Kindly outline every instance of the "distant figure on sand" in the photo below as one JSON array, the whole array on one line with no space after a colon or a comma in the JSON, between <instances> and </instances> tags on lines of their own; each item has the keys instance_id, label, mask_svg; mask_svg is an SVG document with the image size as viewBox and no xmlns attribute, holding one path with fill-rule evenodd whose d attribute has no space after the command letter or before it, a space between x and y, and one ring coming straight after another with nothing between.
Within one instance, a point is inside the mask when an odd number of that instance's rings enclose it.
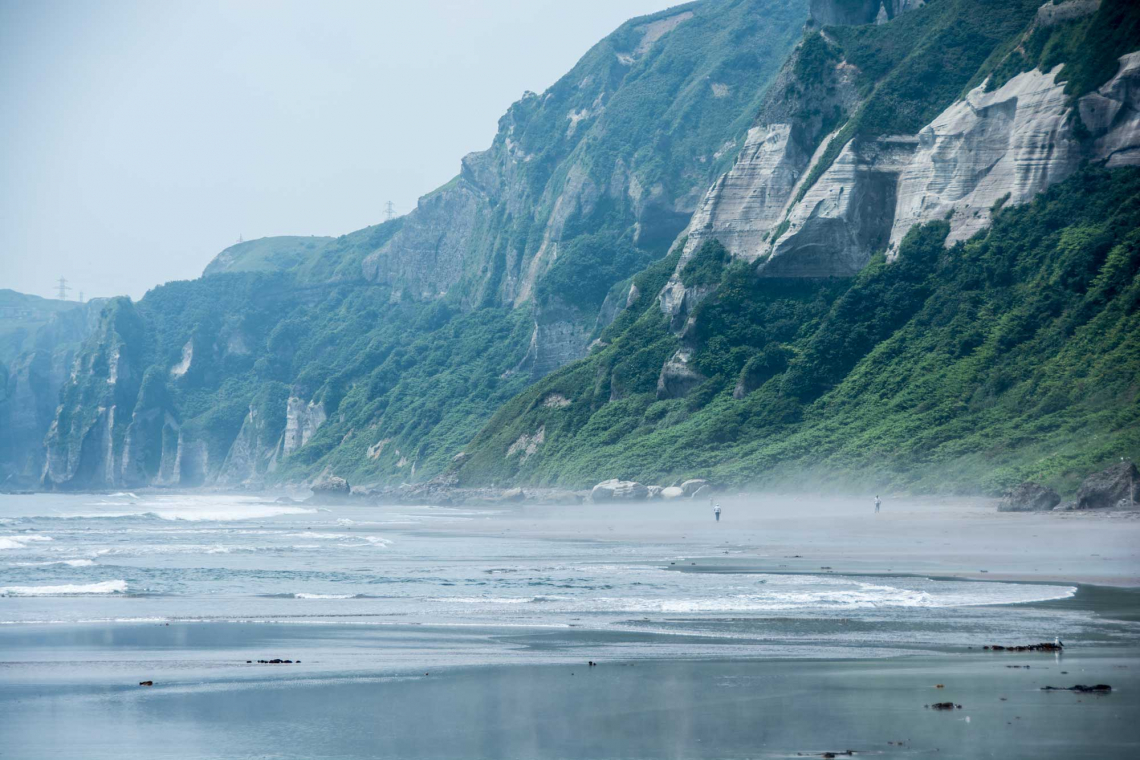
<instances>
[{"instance_id":1,"label":"distant figure on sand","mask_svg":"<svg viewBox=\"0 0 1140 760\"><path fill-rule=\"evenodd\" d=\"M879 513L881 504L881 498L876 494L875 501L875 514Z\"/></svg>"},{"instance_id":2,"label":"distant figure on sand","mask_svg":"<svg viewBox=\"0 0 1140 760\"><path fill-rule=\"evenodd\" d=\"M719 504L716 504L714 511L714 515L717 522L719 522L721 514L721 509Z\"/></svg>"}]
</instances>

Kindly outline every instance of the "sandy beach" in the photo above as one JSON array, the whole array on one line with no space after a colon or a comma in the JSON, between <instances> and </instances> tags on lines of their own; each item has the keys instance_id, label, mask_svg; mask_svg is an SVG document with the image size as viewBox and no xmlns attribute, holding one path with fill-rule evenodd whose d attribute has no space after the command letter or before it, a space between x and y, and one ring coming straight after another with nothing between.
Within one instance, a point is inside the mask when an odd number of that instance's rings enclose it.
<instances>
[{"instance_id":1,"label":"sandy beach","mask_svg":"<svg viewBox=\"0 0 1140 760\"><path fill-rule=\"evenodd\" d=\"M1140 511L997 513L995 499L885 497L881 513L874 514L873 495L857 498L797 496L774 494L717 495L722 511L722 520L716 523L708 503L653 502L556 508L537 506L521 508L495 520L494 532L567 539L670 541L700 547L721 543L734 559L754 570L803 573L933 574L938 576L984 580L1051 581L1140 588Z\"/></svg>"},{"instance_id":2,"label":"sandy beach","mask_svg":"<svg viewBox=\"0 0 1140 760\"><path fill-rule=\"evenodd\" d=\"M869 500L758 496L720 498L723 516L717 524L707 504L516 506L486 509L273 506L270 499L142 495L132 504L91 502L91 497L24 497L4 501L8 542L0 631L0 758L186 758L785 758L851 751L857 755L948 758L1135 757L1140 743L1140 522L1134 512L999 514L986 501L886 499L878 516ZM985 651L985 644L1019 645L1048 639L1063 634L1065 653ZM1113 687L1106 695L1042 689L1104 683ZM77 594L73 590L121 583L126 593Z\"/></svg>"}]
</instances>

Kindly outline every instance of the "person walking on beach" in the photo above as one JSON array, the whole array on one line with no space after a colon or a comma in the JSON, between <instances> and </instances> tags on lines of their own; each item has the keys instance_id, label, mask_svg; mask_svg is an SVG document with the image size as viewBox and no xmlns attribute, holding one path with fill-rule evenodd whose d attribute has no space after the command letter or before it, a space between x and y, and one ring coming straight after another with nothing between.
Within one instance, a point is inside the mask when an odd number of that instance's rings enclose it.
<instances>
[{"instance_id":1,"label":"person walking on beach","mask_svg":"<svg viewBox=\"0 0 1140 760\"><path fill-rule=\"evenodd\" d=\"M715 521L719 522L721 514L721 509L719 504L716 504L714 511Z\"/></svg>"},{"instance_id":2,"label":"person walking on beach","mask_svg":"<svg viewBox=\"0 0 1140 760\"><path fill-rule=\"evenodd\" d=\"M876 495L875 500L875 513L878 514L880 510L881 502L880 496Z\"/></svg>"}]
</instances>

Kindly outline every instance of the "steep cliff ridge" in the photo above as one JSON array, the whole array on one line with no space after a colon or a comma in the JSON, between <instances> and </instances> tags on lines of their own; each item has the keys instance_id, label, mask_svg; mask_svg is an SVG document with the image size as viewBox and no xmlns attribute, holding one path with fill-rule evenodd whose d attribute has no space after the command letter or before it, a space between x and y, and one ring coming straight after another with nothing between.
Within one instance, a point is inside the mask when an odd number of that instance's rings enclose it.
<instances>
[{"instance_id":1,"label":"steep cliff ridge","mask_svg":"<svg viewBox=\"0 0 1140 760\"><path fill-rule=\"evenodd\" d=\"M793 163L783 174L803 178L793 191L782 181L783 193L771 193L771 174L757 174L744 158L712 190L704 205L730 211L710 218L695 217L689 232L689 248L714 236L738 257L761 261L759 271L766 276L845 276L859 270L873 251L884 249L884 224L889 230L889 246L896 247L911 226L951 216L950 243L965 239L988 224L994 203L1021 203L1071 174L1082 162L1094 161L1116 166L1132 164L1137 146L1136 56L1113 58L1103 81L1092 92L1073 92L1087 57L1128 51L1128 28L1136 26L1135 13L1118 0L1105 3L1073 0L1040 6L1030 16L1028 4L1005 6L1003 14L976 15L980 3L944 3L919 10L878 29L820 31L839 70L852 69L861 94L844 126L826 140L809 162L804 149L784 153ZM915 120L892 114L886 107L898 99L900 75L923 79L924 57L933 43L957 43L976 67L990 74L915 133L902 136L896 132ZM939 99L976 74L961 65L942 79L921 110L908 103L914 114L938 105ZM873 82L867 81L884 54L913 35L912 50ZM958 26L975 26L989 41L980 45L957 36ZM1093 52L1098 28L1112 29L1118 39ZM756 130L794 132L783 125L758 123ZM1023 30L1009 38L1010 22L1025 23ZM1073 40L1066 54L1057 39ZM870 219L868 209L885 209ZM751 232L743 241L738 230Z\"/></svg>"},{"instance_id":2,"label":"steep cliff ridge","mask_svg":"<svg viewBox=\"0 0 1140 760\"><path fill-rule=\"evenodd\" d=\"M129 298L112 299L102 312L100 323L78 356L72 371L72 382L65 386L61 405L46 437L46 458L43 475L44 484L116 485L122 481L122 456L126 430L130 426L143 378L144 330L142 322Z\"/></svg>"},{"instance_id":3,"label":"steep cliff ridge","mask_svg":"<svg viewBox=\"0 0 1140 760\"><path fill-rule=\"evenodd\" d=\"M1004 203L1021 204L1091 160L1116 167L1134 162L1140 125L1135 92L1136 54L1123 55L1107 82L1076 100L1062 73L1067 64L1057 60L1046 72L1031 65L1046 60L1042 51L1017 65L1028 70L1017 73L1008 62L1027 48L1054 49L1040 39L1060 33L1083 40L1070 46L1069 56L1083 61L1097 26L1116 30L1133 20L1119 3L1072 1L1033 8L1032 4L1010 5L999 14L993 4L948 2L921 8L880 27L832 28L809 32L784 69L733 168L713 184L690 225L679 268L703 241L717 238L736 258L755 263L760 276L813 278L855 275L877 250L895 249L912 226L946 218L952 222L947 244L966 239L989 224L993 210ZM691 324L691 313L711 291L691 292L674 276L661 296L661 305L682 337ZM909 89L906 78L923 79L932 47L959 60L925 94L915 93L902 114L886 109ZM945 110L911 136L891 133L915 123L915 117L946 104ZM800 107L788 123L786 103L809 92L814 109ZM948 103L954 90L979 77L978 70L991 72L962 98ZM824 138L824 123L842 124ZM830 111L837 115L828 122L820 117ZM998 77L1010 77L995 89Z\"/></svg>"},{"instance_id":4,"label":"steep cliff ridge","mask_svg":"<svg viewBox=\"0 0 1140 760\"><path fill-rule=\"evenodd\" d=\"M27 487L37 482L42 471L44 457L43 440L56 413L61 389L70 376L73 360L83 341L98 323L98 315L104 301L99 299L84 303L49 300L8 291L0 291L0 432L0 487Z\"/></svg>"},{"instance_id":5,"label":"steep cliff ridge","mask_svg":"<svg viewBox=\"0 0 1140 760\"><path fill-rule=\"evenodd\" d=\"M542 279L575 239L605 229L626 237L630 244L652 256L660 256L689 219L699 194L734 155L764 90L805 14L802 2L691 3L630 22L593 48L571 72L542 95L528 93L506 113L490 149L464 157L456 180L423 198L400 232L363 262L363 273L371 281L384 284L405 283L411 296L428 300L455 292L468 307L487 302L528 308ZM598 304L581 304L565 298L558 303L537 299L530 371L535 377L583 354L593 329ZM607 287L637 270L614 271Z\"/></svg>"},{"instance_id":6,"label":"steep cliff ridge","mask_svg":"<svg viewBox=\"0 0 1140 760\"><path fill-rule=\"evenodd\" d=\"M734 256L769 266L776 277L799 270L802 276L850 275L865 263L873 249L884 247L883 218L867 219L867 209L891 205L898 194L890 187L907 164L915 141L896 137L924 113L936 114L953 103L962 88L995 50L1034 19L1035 3L1004 4L950 1L929 6L899 6L909 12L886 25L809 30L787 63L752 127L749 143L732 168L709 189L687 231L686 257L707 239L719 239ZM857 3L814 3L812 14L825 25L850 15ZM941 59L955 62L938 73L939 85L915 93L909 80L922 80ZM905 110L891 107L904 95L910 96ZM868 24L872 20L856 15L853 23ZM815 264L792 261L801 255ZM889 231L894 215L884 221Z\"/></svg>"},{"instance_id":7,"label":"steep cliff ridge","mask_svg":"<svg viewBox=\"0 0 1140 760\"><path fill-rule=\"evenodd\" d=\"M1133 192L1138 123L1135 80L1140 36L1139 6L1117 0L1051 3L942 0L854 26L810 26L773 85L732 168L712 184L674 250L675 263L652 309L619 316L588 359L539 382L480 432L456 474L469 484L485 478L586 486L590 472L631 479L714 475L740 482L793 478L830 456L849 482L860 467L896 482L948 483L952 476L923 469L921 418L946 446L940 460L995 484L1037 467L1059 480L1070 476L1064 468L1096 465L1112 446L1138 446L1125 407L1134 395L1135 325L1125 304L1135 285ZM524 463L502 456L508 442L541 425L544 447ZM963 396L941 399L936 420L926 415L932 389L918 365ZM1064 429L1051 439L1023 431L1039 415L1056 415ZM1115 390L1084 405L1054 380ZM817 22L834 9L863 12L859 3L818 3ZM533 403L552 392L571 402L555 411ZM1026 406L1034 388L1049 388L1050 402ZM1112 355L1086 371L1077 356ZM868 444L879 459L866 459L849 441ZM1057 442L1054 454L1034 462L1048 439ZM1090 281L1117 283L1093 297ZM988 232L995 217L1008 220L998 234ZM987 432L1001 452L985 456ZM1086 323L1109 332L1073 333ZM875 396L861 397L852 389L873 387ZM880 447L879 439L895 441L897 452Z\"/></svg>"},{"instance_id":8,"label":"steep cliff ridge","mask_svg":"<svg viewBox=\"0 0 1140 760\"><path fill-rule=\"evenodd\" d=\"M910 231L892 264L879 255L853 279L759 278L744 261L724 266L717 290L703 301L682 349L653 299L619 317L594 354L544 378L501 409L469 446L454 475L462 485L490 482L585 487L609 477L660 483L700 476L721 483L794 489L887 489L997 493L1030 479L1070 493L1088 472L1140 450L1136 379L1140 370L1140 311L1140 169L1083 168L1026 204L1001 209L991 227L948 249L949 222L939 220ZM544 443L524 461L506 454L514 440L542 428ZM689 385L661 393L660 382ZM565 402L549 407L542 400L556 395Z\"/></svg>"},{"instance_id":9,"label":"steep cliff ridge","mask_svg":"<svg viewBox=\"0 0 1140 760\"><path fill-rule=\"evenodd\" d=\"M528 93L505 114L490 149L464 157L456 179L422 198L414 211L397 219L337 238L275 238L241 243L219 254L201 279L158 286L135 304L118 304L104 316L104 327L84 346L48 439L49 453L43 483L59 489L140 484L256 487L274 481L308 481L332 473L362 484L428 479L445 470L487 418L530 382L574 360L630 300L629 278L665 253L710 181L730 165L772 77L797 38L807 14L807 0L704 0L629 22L589 51L572 71L543 94ZM115 351L129 359L130 379L110 380L104 358ZM114 327L130 311L140 327L129 335Z\"/></svg>"}]
</instances>

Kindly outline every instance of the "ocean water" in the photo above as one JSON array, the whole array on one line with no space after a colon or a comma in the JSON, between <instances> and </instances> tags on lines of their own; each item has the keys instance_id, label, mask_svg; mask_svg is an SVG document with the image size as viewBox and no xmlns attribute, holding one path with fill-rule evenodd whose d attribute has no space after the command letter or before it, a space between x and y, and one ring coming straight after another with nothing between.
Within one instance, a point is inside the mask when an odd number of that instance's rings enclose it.
<instances>
[{"instance_id":1,"label":"ocean water","mask_svg":"<svg viewBox=\"0 0 1140 760\"><path fill-rule=\"evenodd\" d=\"M696 529L695 515L580 510L559 526L551 508L319 507L247 496L126 494L0 496L0 755L6 758L463 758L789 758L848 748L883 756L922 754L946 758L1135 757L1140 746L1138 625L1099 616L1094 592L1068 585L940 580L935 578L773 573L756 545L723 543L734 528ZM1049 640L1056 634L1073 644L1065 655L984 653L980 644ZM1113 684L1115 692L1104 698L1039 689L1076 682ZM963 703L952 715L923 708L939 699ZM631 538L607 538L609 520Z\"/></svg>"},{"instance_id":2,"label":"ocean water","mask_svg":"<svg viewBox=\"0 0 1140 760\"><path fill-rule=\"evenodd\" d=\"M588 631L619 657L687 656L871 657L976 645L982 641L1051 640L1054 635L1097 638L1096 621L1087 613L1037 603L1071 597L1077 589L1066 585L748 572L717 572L701 558L733 556L721 546L517 537L492 530L507 510L433 507L315 506L259 498L209 495L119 493L111 495L0 496L0 626L120 623L247 623L383 627L430 626L436 641L477 628L497 631L478 647L453 647L464 664L492 658L504 649L535 659L556 658ZM523 648L502 632L544 632ZM448 653L446 643L431 646L433 662Z\"/></svg>"}]
</instances>

